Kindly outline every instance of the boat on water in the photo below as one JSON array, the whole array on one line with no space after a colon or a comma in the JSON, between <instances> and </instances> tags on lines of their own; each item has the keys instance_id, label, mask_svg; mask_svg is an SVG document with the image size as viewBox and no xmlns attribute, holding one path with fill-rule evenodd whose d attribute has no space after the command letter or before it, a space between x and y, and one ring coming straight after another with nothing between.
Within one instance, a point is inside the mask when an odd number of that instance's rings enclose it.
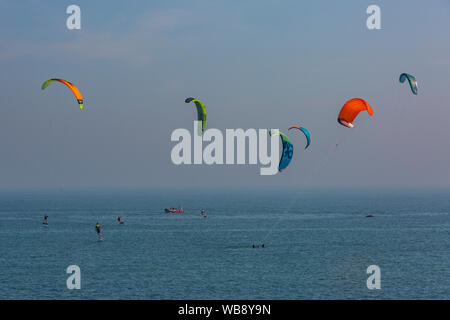
<instances>
[{"instance_id":1,"label":"boat on water","mask_svg":"<svg viewBox=\"0 0 450 320\"><path fill-rule=\"evenodd\" d=\"M163 209L165 210L165 213L184 213L184 211L182 207L176 208L175 208L171 207L173 208L167 208Z\"/></svg>"}]
</instances>

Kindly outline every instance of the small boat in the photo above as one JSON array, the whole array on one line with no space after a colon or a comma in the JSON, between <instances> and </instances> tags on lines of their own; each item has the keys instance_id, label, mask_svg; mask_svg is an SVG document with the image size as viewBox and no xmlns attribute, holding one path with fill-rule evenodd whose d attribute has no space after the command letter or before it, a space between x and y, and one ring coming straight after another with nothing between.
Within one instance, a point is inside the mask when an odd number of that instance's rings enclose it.
<instances>
[{"instance_id":1,"label":"small boat","mask_svg":"<svg viewBox=\"0 0 450 320\"><path fill-rule=\"evenodd\" d=\"M184 213L184 209L183 211L182 207L176 208L171 207L173 208L167 208L163 209L165 210L165 213Z\"/></svg>"},{"instance_id":2,"label":"small boat","mask_svg":"<svg viewBox=\"0 0 450 320\"><path fill-rule=\"evenodd\" d=\"M370 214L365 217L371 218L372 217L376 217L374 215Z\"/></svg>"}]
</instances>

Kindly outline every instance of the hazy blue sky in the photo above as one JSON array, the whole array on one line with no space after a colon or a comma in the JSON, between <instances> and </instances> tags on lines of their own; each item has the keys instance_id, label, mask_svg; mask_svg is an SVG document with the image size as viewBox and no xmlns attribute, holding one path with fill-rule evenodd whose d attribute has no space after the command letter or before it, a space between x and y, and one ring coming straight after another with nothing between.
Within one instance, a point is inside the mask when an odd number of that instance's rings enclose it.
<instances>
[{"instance_id":1,"label":"hazy blue sky","mask_svg":"<svg viewBox=\"0 0 450 320\"><path fill-rule=\"evenodd\" d=\"M119 187L200 186L284 186L449 187L450 183L450 5L449 0L407 1L264 1L10 1L0 1L0 138L0 188ZM259 166L174 166L169 158L174 142L169 137L174 129L184 127L191 130L196 111L183 100L189 96L199 97L207 106L207 128L280 128L283 132L292 125L301 124L310 130L313 142L307 151L303 150L304 136L289 133L296 147L293 161L285 172L272 176L259 176ZM362 113L353 130L339 126L336 119L340 107L353 96L366 99L374 109L374 117ZM86 108L80 112L70 91L56 83L42 92L40 85L51 76L70 80L82 90ZM71 4L80 5L82 13L82 29L71 31L66 28L66 7ZM369 31L366 27L366 9L371 3L381 6L382 30ZM419 83L419 96L412 95L407 85L397 82L402 71L415 75Z\"/></svg>"}]
</instances>

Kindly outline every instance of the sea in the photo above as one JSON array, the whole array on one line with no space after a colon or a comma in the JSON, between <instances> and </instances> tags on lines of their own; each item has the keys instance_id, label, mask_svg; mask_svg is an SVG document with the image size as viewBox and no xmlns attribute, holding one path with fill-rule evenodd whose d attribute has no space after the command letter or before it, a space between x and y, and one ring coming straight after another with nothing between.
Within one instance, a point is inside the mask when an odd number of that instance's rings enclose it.
<instances>
[{"instance_id":1,"label":"sea","mask_svg":"<svg viewBox=\"0 0 450 320\"><path fill-rule=\"evenodd\" d=\"M326 189L310 190L278 189L189 189L13 191L0 191L0 299L192 299L196 300L223 299L273 299L277 300L330 299L450 299L450 190L410 190ZM73 274L69 266L79 266L79 289L68 288L67 281ZM184 214L166 214L163 208L183 206ZM96 222L102 225L103 242L99 240L95 230ZM48 215L48 227L42 224L44 214ZM120 215L125 223L120 226L117 219ZM203 208L207 217L200 215Z\"/></svg>"}]
</instances>

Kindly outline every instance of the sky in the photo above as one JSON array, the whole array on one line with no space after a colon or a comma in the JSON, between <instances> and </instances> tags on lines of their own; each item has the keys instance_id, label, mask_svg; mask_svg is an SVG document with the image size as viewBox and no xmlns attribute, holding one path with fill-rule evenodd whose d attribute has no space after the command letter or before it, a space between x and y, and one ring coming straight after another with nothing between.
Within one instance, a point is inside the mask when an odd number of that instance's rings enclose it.
<instances>
[{"instance_id":1,"label":"sky","mask_svg":"<svg viewBox=\"0 0 450 320\"><path fill-rule=\"evenodd\" d=\"M0 1L0 189L53 188L103 188L276 187L305 188L309 187L428 188L450 187L450 40L450 3L446 0L419 1L409 0L387 1L375 0L319 1L131 1ZM295 148L293 160L286 170L273 176L260 176L259 165L173 165L170 155L175 143L169 139L173 130L183 128L191 130L196 113L193 106L183 102L189 96L200 98L205 103L207 111L207 128L230 129L259 129L278 128L285 132L292 125L302 125L311 132L311 146L304 151L305 138L300 134L288 131ZM339 110L347 100L356 97L365 99L373 108L375 114L360 113L353 130L340 126L336 120ZM86 106L80 111L72 94L63 85L53 84L42 92L41 83L50 78L63 78L80 87ZM381 30L370 30L366 27L367 7L373 3L381 7ZM81 9L81 30L68 30L66 7L76 3ZM412 74L418 79L419 95L412 95L407 84L399 83L398 78L403 71Z\"/></svg>"}]
</instances>

